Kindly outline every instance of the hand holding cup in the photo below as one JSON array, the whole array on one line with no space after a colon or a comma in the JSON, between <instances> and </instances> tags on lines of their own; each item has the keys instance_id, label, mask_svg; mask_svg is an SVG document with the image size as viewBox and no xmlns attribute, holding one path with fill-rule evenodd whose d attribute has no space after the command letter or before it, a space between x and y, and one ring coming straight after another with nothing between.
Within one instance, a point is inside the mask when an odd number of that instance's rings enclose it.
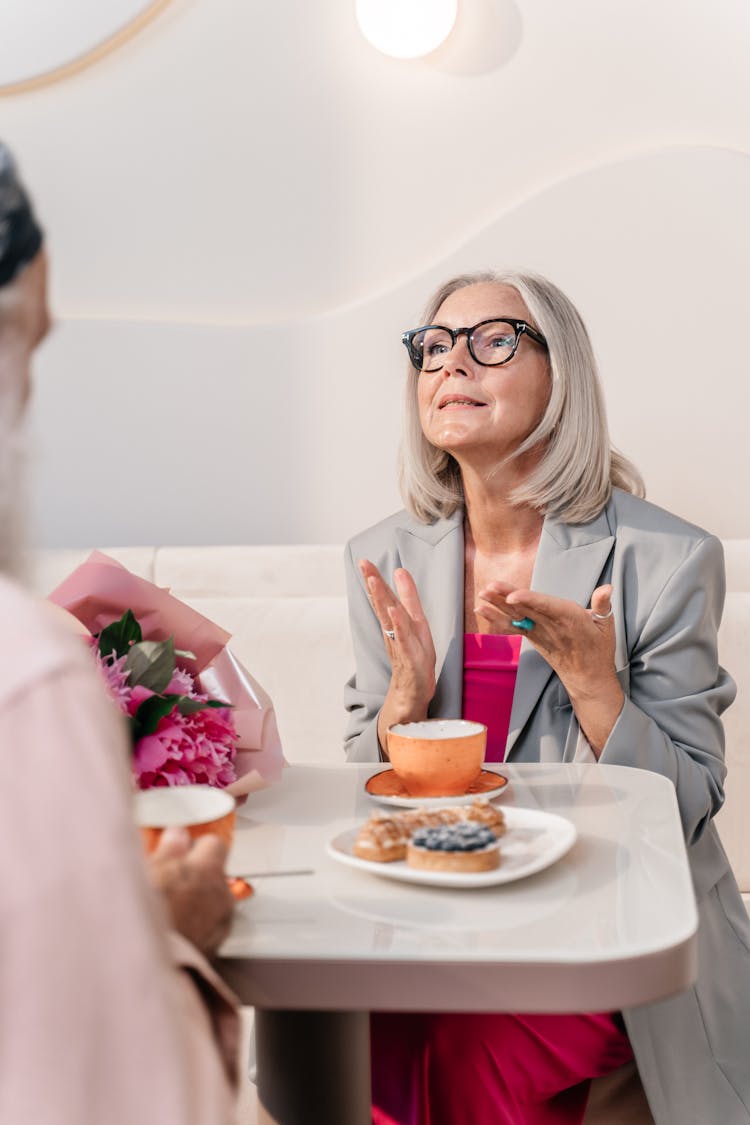
<instances>
[{"instance_id":1,"label":"hand holding cup","mask_svg":"<svg viewBox=\"0 0 750 1125\"><path fill-rule=\"evenodd\" d=\"M212 955L227 935L234 906L234 898L228 886L225 871L226 856L232 841L235 823L235 799L225 791L208 786L187 785L139 791L135 796L135 816L149 860L149 869L152 881L165 898L173 926L205 954Z\"/></svg>"},{"instance_id":2,"label":"hand holding cup","mask_svg":"<svg viewBox=\"0 0 750 1125\"><path fill-rule=\"evenodd\" d=\"M150 875L153 883L165 899L172 926L206 956L214 955L228 934L234 908L234 900L225 877L226 845L218 836L207 834L194 841L184 828L167 828L148 859Z\"/></svg>"}]
</instances>

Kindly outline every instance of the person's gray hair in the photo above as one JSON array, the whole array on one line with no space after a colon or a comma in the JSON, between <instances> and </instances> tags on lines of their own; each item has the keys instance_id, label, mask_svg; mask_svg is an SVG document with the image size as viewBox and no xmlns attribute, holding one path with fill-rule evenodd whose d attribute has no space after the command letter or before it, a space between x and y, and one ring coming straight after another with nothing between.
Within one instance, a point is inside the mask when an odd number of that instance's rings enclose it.
<instances>
[{"instance_id":1,"label":"person's gray hair","mask_svg":"<svg viewBox=\"0 0 750 1125\"><path fill-rule=\"evenodd\" d=\"M26 443L23 422L20 416L20 399L24 392L24 370L28 362L28 308L23 283L25 272L37 258L43 244L43 234L36 220L30 198L20 179L15 161L6 145L0 140L0 573L19 578L24 570L25 512L28 506L23 488Z\"/></svg>"},{"instance_id":2,"label":"person's gray hair","mask_svg":"<svg viewBox=\"0 0 750 1125\"><path fill-rule=\"evenodd\" d=\"M14 411L6 408L4 403L0 400L0 574L20 580L26 574L28 560L26 554L26 510L28 506L25 486L26 442L25 432Z\"/></svg>"},{"instance_id":3,"label":"person's gray hair","mask_svg":"<svg viewBox=\"0 0 750 1125\"><path fill-rule=\"evenodd\" d=\"M444 301L455 291L474 284L489 283L513 287L525 303L532 324L547 340L551 384L550 395L542 420L509 459L544 445L544 457L509 497L515 505L528 505L565 523L584 523L594 518L607 503L613 485L643 497L646 488L636 467L611 445L602 390L593 349L582 318L568 296L546 279L533 273L484 271L459 275L440 286L426 306L422 323L431 324ZM422 523L449 516L464 502L460 468L451 455L429 443L422 432L417 401L418 372L411 365L405 393L404 427L400 455L400 486L405 505Z\"/></svg>"},{"instance_id":4,"label":"person's gray hair","mask_svg":"<svg viewBox=\"0 0 750 1125\"><path fill-rule=\"evenodd\" d=\"M0 574L20 580L23 576L27 560L25 556L26 526L25 461L26 445L25 428L19 413L19 396L23 381L20 373L26 360L27 349L23 330L24 318L24 302L21 281L22 275L14 277L13 281L0 287Z\"/></svg>"}]
</instances>

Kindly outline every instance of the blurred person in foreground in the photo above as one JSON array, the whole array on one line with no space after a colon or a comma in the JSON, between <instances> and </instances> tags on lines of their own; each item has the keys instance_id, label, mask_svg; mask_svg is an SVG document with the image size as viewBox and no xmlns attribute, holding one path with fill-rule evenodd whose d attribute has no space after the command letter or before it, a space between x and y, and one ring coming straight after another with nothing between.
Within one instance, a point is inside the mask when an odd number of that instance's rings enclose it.
<instances>
[{"instance_id":1,"label":"blurred person in foreground","mask_svg":"<svg viewBox=\"0 0 750 1125\"><path fill-rule=\"evenodd\" d=\"M21 571L21 479L22 423L30 389L30 360L49 328L44 240L8 149L0 141L0 617L3 643L0 649L0 934L0 1121L20 1125L126 1125L148 1121L164 1125L225 1125L233 1121L237 1070L238 1019L235 1000L206 961L227 934L233 902L224 877L225 846L215 837L203 837L192 846L185 832L169 830L147 865L133 821L127 739L123 723L106 697L87 650L56 610L31 598L9 577Z\"/></svg>"},{"instance_id":2,"label":"blurred person in foreground","mask_svg":"<svg viewBox=\"0 0 750 1125\"><path fill-rule=\"evenodd\" d=\"M487 725L487 761L607 763L653 770L674 784L698 903L698 977L696 985L671 999L622 1013L520 1014L374 1014L371 1021L374 1112L378 1125L573 1125L582 1122L591 1079L619 1068L634 1057L657 1125L742 1125L750 1121L750 923L713 820L723 801L724 741L721 714L734 698L735 684L718 663L717 638L725 587L722 548L716 537L645 501L638 471L611 447L593 350L579 312L559 289L538 275L510 273L465 275L443 284L428 304L421 326L403 335L409 358L401 487L408 508L361 534L348 546L347 569L356 672L347 689L349 758L359 761L384 760L388 726L433 717L464 717ZM621 338L633 363L643 363L637 329Z\"/></svg>"}]
</instances>

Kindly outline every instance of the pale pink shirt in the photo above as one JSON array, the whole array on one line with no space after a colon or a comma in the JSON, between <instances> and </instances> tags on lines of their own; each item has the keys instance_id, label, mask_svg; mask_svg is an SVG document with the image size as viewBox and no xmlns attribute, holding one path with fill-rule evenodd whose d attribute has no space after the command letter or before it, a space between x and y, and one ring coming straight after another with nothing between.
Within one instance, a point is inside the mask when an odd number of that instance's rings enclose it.
<instances>
[{"instance_id":1,"label":"pale pink shirt","mask_svg":"<svg viewBox=\"0 0 750 1125\"><path fill-rule=\"evenodd\" d=\"M149 883L132 817L126 739L115 709L106 698L82 642L62 628L47 605L38 604L0 576L0 997L0 1122L18 1125L223 1125L234 1120L238 1025L235 1001L197 951L178 935L168 933L162 906Z\"/></svg>"}]
</instances>

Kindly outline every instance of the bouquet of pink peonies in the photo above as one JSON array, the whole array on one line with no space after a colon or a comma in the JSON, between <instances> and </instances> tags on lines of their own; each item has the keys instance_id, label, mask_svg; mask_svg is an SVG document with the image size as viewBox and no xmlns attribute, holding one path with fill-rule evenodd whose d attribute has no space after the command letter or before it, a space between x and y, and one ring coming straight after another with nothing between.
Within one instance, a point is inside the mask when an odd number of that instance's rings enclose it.
<instances>
[{"instance_id":1,"label":"bouquet of pink peonies","mask_svg":"<svg viewBox=\"0 0 750 1125\"><path fill-rule=\"evenodd\" d=\"M193 653L177 650L171 637L163 641L143 641L142 628L129 608L120 619L107 626L92 638L95 658L112 699L129 719L133 748L133 768L139 788L185 784L205 784L224 787L236 781L234 765L237 739L230 706L225 701L212 699L196 690L194 678L176 663L177 658L195 658Z\"/></svg>"},{"instance_id":2,"label":"bouquet of pink peonies","mask_svg":"<svg viewBox=\"0 0 750 1125\"><path fill-rule=\"evenodd\" d=\"M166 591L137 576L106 555L96 551L49 596L51 601L72 613L90 633L93 656L110 696L129 721L132 739L134 777L139 788L186 784L207 784L226 788L238 797L278 780L284 763L271 700L227 649L230 635Z\"/></svg>"}]
</instances>

